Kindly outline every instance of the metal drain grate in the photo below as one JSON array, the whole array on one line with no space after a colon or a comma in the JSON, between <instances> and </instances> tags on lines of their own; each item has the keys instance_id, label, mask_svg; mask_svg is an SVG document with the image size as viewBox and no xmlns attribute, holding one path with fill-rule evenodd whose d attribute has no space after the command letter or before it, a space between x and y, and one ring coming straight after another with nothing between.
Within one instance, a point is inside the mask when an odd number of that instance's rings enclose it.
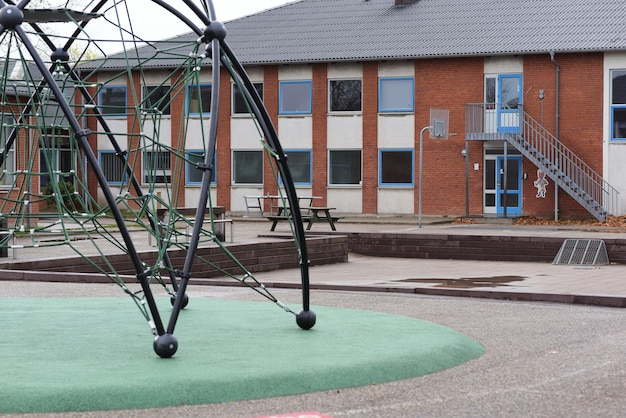
<instances>
[{"instance_id":1,"label":"metal drain grate","mask_svg":"<svg viewBox=\"0 0 626 418\"><path fill-rule=\"evenodd\" d=\"M563 243L558 253L553 261L553 264L578 265L608 265L609 262L605 244L603 240L595 239L566 239Z\"/></svg>"}]
</instances>

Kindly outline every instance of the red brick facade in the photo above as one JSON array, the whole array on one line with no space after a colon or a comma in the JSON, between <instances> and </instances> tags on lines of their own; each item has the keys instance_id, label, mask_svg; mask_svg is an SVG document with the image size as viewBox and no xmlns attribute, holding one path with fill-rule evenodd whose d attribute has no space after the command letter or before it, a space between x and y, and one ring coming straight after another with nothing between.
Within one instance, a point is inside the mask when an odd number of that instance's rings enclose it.
<instances>
[{"instance_id":1,"label":"red brick facade","mask_svg":"<svg viewBox=\"0 0 626 418\"><path fill-rule=\"evenodd\" d=\"M466 104L484 102L485 59L481 57L449 58L414 60L414 116L415 184L412 190L416 214L419 194L419 160L423 161L422 194L422 214L456 216L481 214L483 210L484 144L480 141L466 141ZM559 78L559 139L598 173L602 173L603 155L603 105L604 57L602 53L560 54L552 60L549 54L523 56L523 110L556 135L557 119L556 111L557 69ZM378 106L379 62L361 62L362 78L362 157L362 214L378 213L379 117ZM312 83L312 195L322 197L316 204L328 205L328 66L325 62L311 65ZM233 211L231 174L232 166L231 131L231 80L224 70L221 77L216 167L216 204ZM522 204L523 214L551 218L555 212L555 187L550 184L545 198L537 198L534 183L537 169L530 161L523 159L522 170L524 174ZM274 126L278 130L279 96L279 66L264 66L263 70L264 102ZM430 123L430 112L432 108L449 110L449 138L433 140L428 133L424 134L423 157L419 155L419 132ZM171 144L174 149L184 149L181 140L186 95L175 96L171 104ZM558 215L565 218L589 217L588 213L563 191L558 191ZM135 95L129 94L127 126L129 137L128 149L140 149L139 119L133 114ZM177 206L195 205L187 201L184 193L185 179L184 174L173 179L172 203ZM265 163L263 195L277 195L271 166ZM128 155L136 177L142 181L141 165L134 162L140 153ZM90 170L88 177L90 195L96 195L95 177ZM134 77L132 90L141 91L141 77ZM97 124L95 118L88 118L88 128L96 132ZM98 147L94 134L88 139L94 150ZM18 168L27 165L26 161L17 159ZM171 79L172 85L181 84L176 79ZM469 154L462 155L467 145ZM96 95L93 86L89 93Z\"/></svg>"}]
</instances>

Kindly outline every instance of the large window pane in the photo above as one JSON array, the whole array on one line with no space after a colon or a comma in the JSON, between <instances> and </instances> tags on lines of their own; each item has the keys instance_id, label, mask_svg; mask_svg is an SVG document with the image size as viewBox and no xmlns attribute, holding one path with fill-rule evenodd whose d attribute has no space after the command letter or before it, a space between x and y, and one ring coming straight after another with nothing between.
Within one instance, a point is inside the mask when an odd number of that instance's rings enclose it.
<instances>
[{"instance_id":1,"label":"large window pane","mask_svg":"<svg viewBox=\"0 0 626 418\"><path fill-rule=\"evenodd\" d=\"M485 103L486 109L495 109L496 97L496 77L486 77L485 80Z\"/></svg>"},{"instance_id":2,"label":"large window pane","mask_svg":"<svg viewBox=\"0 0 626 418\"><path fill-rule=\"evenodd\" d=\"M361 111L362 84L361 80L331 80L329 85L330 95L329 103L331 112L357 112Z\"/></svg>"},{"instance_id":3,"label":"large window pane","mask_svg":"<svg viewBox=\"0 0 626 418\"><path fill-rule=\"evenodd\" d=\"M611 101L612 104L626 104L626 70L615 70L611 72L612 76Z\"/></svg>"},{"instance_id":4,"label":"large window pane","mask_svg":"<svg viewBox=\"0 0 626 418\"><path fill-rule=\"evenodd\" d=\"M516 77L508 77L502 78L501 76L501 90L500 94L501 98L501 109L515 109L519 106L520 94L520 84L521 80Z\"/></svg>"},{"instance_id":5,"label":"large window pane","mask_svg":"<svg viewBox=\"0 0 626 418\"><path fill-rule=\"evenodd\" d=\"M4 157L2 165L0 167L0 185L9 185L13 183L15 176L7 173L15 172L15 155L14 151L15 147L15 140L13 145L9 150L7 147L7 143L14 129L14 120L12 116L5 116L2 122L2 128L0 131L0 149L4 155L0 157L0 158Z\"/></svg>"},{"instance_id":6,"label":"large window pane","mask_svg":"<svg viewBox=\"0 0 626 418\"><path fill-rule=\"evenodd\" d=\"M611 140L626 140L626 70L613 70L611 73L612 77L611 96Z\"/></svg>"},{"instance_id":7,"label":"large window pane","mask_svg":"<svg viewBox=\"0 0 626 418\"><path fill-rule=\"evenodd\" d=\"M233 84L233 114L248 114L248 108L243 94L239 88L237 84ZM255 89L259 95L262 100L263 98L263 83L253 83Z\"/></svg>"},{"instance_id":8,"label":"large window pane","mask_svg":"<svg viewBox=\"0 0 626 418\"><path fill-rule=\"evenodd\" d=\"M51 173L70 173L74 168L72 155L72 151L70 147L70 141L67 133L49 132L42 135L39 140L41 146L39 156L40 188L49 184L52 180ZM52 174L56 181L60 181L62 177L57 174Z\"/></svg>"},{"instance_id":9,"label":"large window pane","mask_svg":"<svg viewBox=\"0 0 626 418\"><path fill-rule=\"evenodd\" d=\"M361 184L361 150L329 150L329 182L331 185L350 184Z\"/></svg>"},{"instance_id":10,"label":"large window pane","mask_svg":"<svg viewBox=\"0 0 626 418\"><path fill-rule=\"evenodd\" d=\"M294 183L299 184L312 184L311 175L312 177L311 151L308 150L304 151L300 150L296 151L293 150L284 152L287 154L287 163Z\"/></svg>"},{"instance_id":11,"label":"large window pane","mask_svg":"<svg viewBox=\"0 0 626 418\"><path fill-rule=\"evenodd\" d=\"M311 113L312 101L312 81L286 81L280 83L279 114L306 114Z\"/></svg>"},{"instance_id":12,"label":"large window pane","mask_svg":"<svg viewBox=\"0 0 626 418\"><path fill-rule=\"evenodd\" d=\"M98 92L98 106L100 113L107 116L124 115L126 114L127 98L127 90L125 86L105 86Z\"/></svg>"},{"instance_id":13,"label":"large window pane","mask_svg":"<svg viewBox=\"0 0 626 418\"><path fill-rule=\"evenodd\" d=\"M233 182L236 184L263 184L263 151L233 151Z\"/></svg>"},{"instance_id":14,"label":"large window pane","mask_svg":"<svg viewBox=\"0 0 626 418\"><path fill-rule=\"evenodd\" d=\"M171 183L171 155L169 151L147 151L144 155L144 183Z\"/></svg>"},{"instance_id":15,"label":"large window pane","mask_svg":"<svg viewBox=\"0 0 626 418\"><path fill-rule=\"evenodd\" d=\"M612 106L612 139L622 140L626 140L626 106L624 107Z\"/></svg>"},{"instance_id":16,"label":"large window pane","mask_svg":"<svg viewBox=\"0 0 626 418\"><path fill-rule=\"evenodd\" d=\"M211 84L204 84L200 85L187 85L187 114L210 114L211 106L211 94L212 88Z\"/></svg>"},{"instance_id":17,"label":"large window pane","mask_svg":"<svg viewBox=\"0 0 626 418\"><path fill-rule=\"evenodd\" d=\"M198 165L204 164L205 160L205 155L204 151L187 151L186 180L186 184L200 184L202 181L202 176L204 171L198 168ZM214 153L213 163L213 167L211 179L211 184L216 184L216 176L215 155Z\"/></svg>"},{"instance_id":18,"label":"large window pane","mask_svg":"<svg viewBox=\"0 0 626 418\"><path fill-rule=\"evenodd\" d=\"M386 78L380 79L379 100L379 112L411 112L414 108L414 82L413 78Z\"/></svg>"},{"instance_id":19,"label":"large window pane","mask_svg":"<svg viewBox=\"0 0 626 418\"><path fill-rule=\"evenodd\" d=\"M169 86L159 85L161 86L144 86L143 94L144 106L146 109L157 110L164 115L170 115L170 90L171 90Z\"/></svg>"},{"instance_id":20,"label":"large window pane","mask_svg":"<svg viewBox=\"0 0 626 418\"><path fill-rule=\"evenodd\" d=\"M414 162L412 150L380 150L380 161L379 170L380 185L413 185Z\"/></svg>"},{"instance_id":21,"label":"large window pane","mask_svg":"<svg viewBox=\"0 0 626 418\"><path fill-rule=\"evenodd\" d=\"M101 151L99 154L99 164L103 171L108 183L122 183L124 179L125 175L125 166L121 158L118 157L115 151Z\"/></svg>"}]
</instances>

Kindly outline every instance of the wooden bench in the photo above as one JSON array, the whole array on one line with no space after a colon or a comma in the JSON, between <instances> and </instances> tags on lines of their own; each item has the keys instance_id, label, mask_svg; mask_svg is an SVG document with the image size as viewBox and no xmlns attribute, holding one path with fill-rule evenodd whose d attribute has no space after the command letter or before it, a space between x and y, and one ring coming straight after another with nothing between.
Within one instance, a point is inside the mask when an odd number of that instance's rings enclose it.
<instances>
[{"instance_id":1,"label":"wooden bench","mask_svg":"<svg viewBox=\"0 0 626 418\"><path fill-rule=\"evenodd\" d=\"M221 241L224 242L226 238L225 229L225 224L230 224L230 242L234 242L234 224L232 219L225 218L225 208L222 206L214 206L212 209L213 219L213 223L217 225L215 233L216 238ZM176 223L180 221L185 221L185 236L190 236L189 228L196 218L197 208L175 208L176 213L181 216L174 219L171 223L174 224L174 228L176 228ZM169 209L165 208L157 209L157 217L162 225L168 225ZM211 214L211 208L205 208L204 219L203 223L210 222L210 217L208 220L206 216Z\"/></svg>"}]
</instances>

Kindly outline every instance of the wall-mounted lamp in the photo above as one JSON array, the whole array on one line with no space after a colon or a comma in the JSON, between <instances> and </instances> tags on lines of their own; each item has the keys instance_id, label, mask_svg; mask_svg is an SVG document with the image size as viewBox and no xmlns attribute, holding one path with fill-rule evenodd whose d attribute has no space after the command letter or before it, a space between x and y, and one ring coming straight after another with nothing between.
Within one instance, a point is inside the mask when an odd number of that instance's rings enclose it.
<instances>
[{"instance_id":1,"label":"wall-mounted lamp","mask_svg":"<svg viewBox=\"0 0 626 418\"><path fill-rule=\"evenodd\" d=\"M466 149L462 149L461 151L461 155L462 157L466 157L467 153L467 150Z\"/></svg>"}]
</instances>

